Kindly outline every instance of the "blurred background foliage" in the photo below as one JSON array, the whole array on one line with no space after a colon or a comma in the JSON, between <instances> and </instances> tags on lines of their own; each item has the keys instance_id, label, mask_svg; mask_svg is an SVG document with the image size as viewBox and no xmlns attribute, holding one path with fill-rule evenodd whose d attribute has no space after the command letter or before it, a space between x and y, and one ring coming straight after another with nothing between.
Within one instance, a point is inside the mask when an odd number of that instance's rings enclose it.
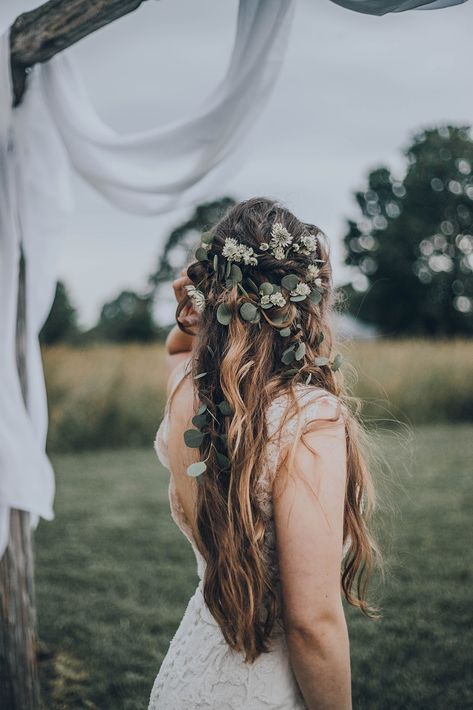
<instances>
[{"instance_id":1,"label":"blurred background foliage","mask_svg":"<svg viewBox=\"0 0 473 710\"><path fill-rule=\"evenodd\" d=\"M445 126L420 132L405 152L407 163L404 179L398 181L386 167L379 167L370 173L364 190L355 194L361 215L359 222L349 221L344 241L346 249L346 263L355 270L354 282L344 288L351 313L363 320L376 325L382 333L393 335L423 335L431 337L473 334L473 144L468 127Z\"/></svg>"},{"instance_id":2,"label":"blurred background foliage","mask_svg":"<svg viewBox=\"0 0 473 710\"><path fill-rule=\"evenodd\" d=\"M348 221L344 242L346 263L350 280L339 288L342 314L335 314L334 326L349 364L343 369L353 393L363 400L363 415L367 421L449 422L473 420L473 332L473 141L468 127L443 126L419 132L404 152L405 176L398 180L387 167L380 166L370 172L363 190L354 193L360 219ZM213 225L235 201L229 196L197 206L188 220L171 231L142 292L124 291L103 305L97 323L90 330L81 330L65 284L59 282L52 311L41 333L50 415L48 446L51 451L129 445L149 445L157 427L164 402L164 351L162 343L171 325L162 319L171 283L191 257L200 233Z\"/></svg>"}]
</instances>

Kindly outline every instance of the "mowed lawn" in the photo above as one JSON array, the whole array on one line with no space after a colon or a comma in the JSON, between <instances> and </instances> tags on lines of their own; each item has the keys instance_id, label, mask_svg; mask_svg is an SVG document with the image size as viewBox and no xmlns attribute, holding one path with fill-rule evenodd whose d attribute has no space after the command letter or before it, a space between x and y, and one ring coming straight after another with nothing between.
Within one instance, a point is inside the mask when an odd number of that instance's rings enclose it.
<instances>
[{"instance_id":1,"label":"mowed lawn","mask_svg":"<svg viewBox=\"0 0 473 710\"><path fill-rule=\"evenodd\" d=\"M98 708L102 710L135 710L146 708L151 685L197 581L192 551L170 518L167 499L167 475L150 450L129 449L54 456L57 478L56 520L41 524L36 535L37 589L41 647L41 667L44 707L50 710L62 708ZM471 615L473 426L460 424L453 426L436 425L417 429L408 437L391 433L381 436L383 453L391 468L384 471L382 489L384 500L378 516L386 559L385 584L376 583L375 596L383 615L382 621L370 621L350 609L348 616L351 636L354 703L355 709L461 709L473 707L471 671L472 625Z\"/></svg>"}]
</instances>

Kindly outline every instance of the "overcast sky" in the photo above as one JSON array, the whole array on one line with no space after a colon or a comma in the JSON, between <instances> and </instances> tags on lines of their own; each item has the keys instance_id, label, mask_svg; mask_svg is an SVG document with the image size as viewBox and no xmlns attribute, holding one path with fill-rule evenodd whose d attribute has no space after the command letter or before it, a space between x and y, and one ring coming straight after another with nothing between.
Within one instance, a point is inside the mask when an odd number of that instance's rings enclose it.
<instances>
[{"instance_id":1,"label":"overcast sky","mask_svg":"<svg viewBox=\"0 0 473 710\"><path fill-rule=\"evenodd\" d=\"M473 2L440 11L416 11L377 18L350 12L325 0L299 0L284 67L270 101L253 130L247 162L217 195L230 194L240 200L260 193L282 199L301 218L318 224L331 238L335 276L339 282L344 277L341 246L345 218L357 215L352 195L371 168L384 162L399 172L403 165L400 152L416 129L445 122L469 124L473 122L471 39L473 24ZM237 1L229 0L147 0L141 8L69 49L82 71L99 114L118 130L133 131L187 115L210 91L224 72L234 36ZM187 212L146 219L118 211L77 178L73 178L77 209L61 255L61 275L70 289L83 324L93 324L103 303L125 288L142 289L155 265L169 227L182 221ZM0 21L5 26L20 12L40 3L23 0L1 0Z\"/></svg>"}]
</instances>

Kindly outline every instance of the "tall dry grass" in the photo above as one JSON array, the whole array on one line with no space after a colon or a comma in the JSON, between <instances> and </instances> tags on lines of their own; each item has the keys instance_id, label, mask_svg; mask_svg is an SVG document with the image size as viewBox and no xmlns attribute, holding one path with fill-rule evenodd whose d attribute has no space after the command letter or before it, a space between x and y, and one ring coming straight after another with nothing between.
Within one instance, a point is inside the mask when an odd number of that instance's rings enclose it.
<instances>
[{"instance_id":1,"label":"tall dry grass","mask_svg":"<svg viewBox=\"0 0 473 710\"><path fill-rule=\"evenodd\" d=\"M148 345L111 345L91 346L83 349L64 346L45 348L43 352L50 416L48 449L58 451L106 447L151 445L162 414L165 398L164 346L158 344ZM367 420L398 419L414 423L468 421L473 420L473 341L460 340L445 342L418 340L380 341L352 343L345 346L347 380L353 379L351 372L353 367L358 375L353 387L354 394L364 401L363 413Z\"/></svg>"},{"instance_id":2,"label":"tall dry grass","mask_svg":"<svg viewBox=\"0 0 473 710\"><path fill-rule=\"evenodd\" d=\"M473 419L473 340L434 341L418 339L414 340L383 340L354 343L348 346L346 355L349 365L356 372L353 391L363 402L363 413L367 419L393 418L414 423L469 421Z\"/></svg>"},{"instance_id":3,"label":"tall dry grass","mask_svg":"<svg viewBox=\"0 0 473 710\"><path fill-rule=\"evenodd\" d=\"M83 348L57 346L44 349L43 355L50 421L48 439L48 450L59 451L121 446L138 446L151 444L160 421L165 400L165 373L164 350L161 345L105 345Z\"/></svg>"}]
</instances>

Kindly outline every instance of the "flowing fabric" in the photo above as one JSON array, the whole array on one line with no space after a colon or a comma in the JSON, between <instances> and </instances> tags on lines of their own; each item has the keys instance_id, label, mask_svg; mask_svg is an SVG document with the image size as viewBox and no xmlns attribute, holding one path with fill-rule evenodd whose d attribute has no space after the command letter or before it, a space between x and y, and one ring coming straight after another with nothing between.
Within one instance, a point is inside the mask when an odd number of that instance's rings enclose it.
<instances>
[{"instance_id":1,"label":"flowing fabric","mask_svg":"<svg viewBox=\"0 0 473 710\"><path fill-rule=\"evenodd\" d=\"M47 427L47 407L38 336L54 298L60 244L67 227L67 218L72 206L69 185L70 165L109 200L122 209L145 215L157 214L206 199L211 188L222 183L230 170L234 172L236 152L241 161L241 146L266 101L278 75L289 34L295 0L240 0L235 42L226 76L194 117L175 124L130 135L120 135L99 119L68 53L59 54L47 64L35 67L29 78L27 90L21 106L11 111L12 97L8 30L0 36L0 457L0 557L8 541L9 509L16 508L31 512L33 522L39 517L53 518L54 473L45 451ZM26 407L23 401L15 357L16 309L20 247L26 258L27 321L26 325L28 398ZM458 4L467 0L437 0L431 3L420 0L331 0L348 9L379 15L413 9L433 9Z\"/></svg>"},{"instance_id":2,"label":"flowing fabric","mask_svg":"<svg viewBox=\"0 0 473 710\"><path fill-rule=\"evenodd\" d=\"M415 9L428 10L445 8L461 4L468 0L330 0L334 3L343 7L357 12L381 16L393 12L401 12Z\"/></svg>"},{"instance_id":3,"label":"flowing fabric","mask_svg":"<svg viewBox=\"0 0 473 710\"><path fill-rule=\"evenodd\" d=\"M221 183L227 171L235 169L235 155L261 111L278 75L290 29L294 0L241 0L232 55L225 78L192 119L132 135L119 135L99 119L68 53L60 54L47 64L34 67L22 105L12 111L12 100L8 30L0 38L0 416L0 557L8 541L10 507L32 512L32 520L53 518L54 477L45 449L47 426L47 406L38 335L51 307L55 289L60 241L64 234L71 205L69 185L70 163L96 189L119 207L140 214L157 214L207 198L210 189ZM16 307L18 290L18 267L21 244L26 258L28 408L23 402L15 358Z\"/></svg>"}]
</instances>

